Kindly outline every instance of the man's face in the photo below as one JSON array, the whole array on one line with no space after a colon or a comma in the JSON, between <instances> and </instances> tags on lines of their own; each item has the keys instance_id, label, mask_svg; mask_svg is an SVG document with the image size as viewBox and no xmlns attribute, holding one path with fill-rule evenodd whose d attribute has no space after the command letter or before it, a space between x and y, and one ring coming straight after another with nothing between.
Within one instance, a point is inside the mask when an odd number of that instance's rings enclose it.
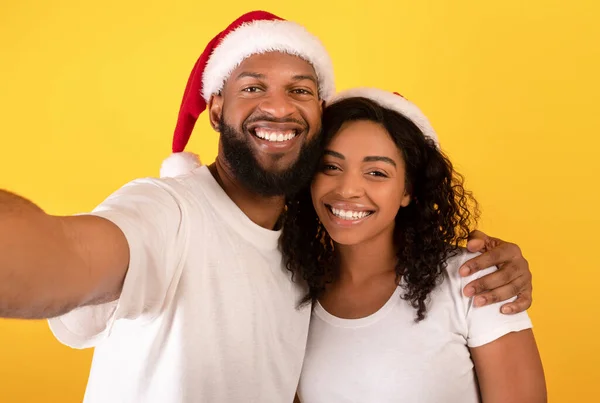
<instances>
[{"instance_id":1,"label":"man's face","mask_svg":"<svg viewBox=\"0 0 600 403\"><path fill-rule=\"evenodd\" d=\"M221 133L220 152L238 180L249 189L265 196L292 194L309 180L320 157L321 149L319 141L321 126L322 104L318 94L317 76L311 64L298 57L275 52L248 57L234 70L225 84L222 93L213 97L209 105L211 120Z\"/></svg>"}]
</instances>

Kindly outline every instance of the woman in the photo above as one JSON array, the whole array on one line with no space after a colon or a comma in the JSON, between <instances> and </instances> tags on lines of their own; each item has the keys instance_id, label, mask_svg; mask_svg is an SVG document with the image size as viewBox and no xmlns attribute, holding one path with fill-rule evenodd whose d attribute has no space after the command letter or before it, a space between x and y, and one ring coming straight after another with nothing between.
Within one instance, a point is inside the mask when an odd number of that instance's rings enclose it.
<instances>
[{"instance_id":1,"label":"woman","mask_svg":"<svg viewBox=\"0 0 600 403\"><path fill-rule=\"evenodd\" d=\"M308 189L289 202L281 243L288 269L309 285L304 303L313 303L309 340L298 394L302 403L371 402L465 403L476 402L546 402L543 371L527 312L509 316L499 313L500 304L477 308L462 293L463 286L475 278L463 278L457 273L460 265L473 256L461 247L477 217L476 202L464 188L462 179L439 148L436 135L427 119L415 105L398 95L375 89L354 89L341 94L325 109L323 128L325 147L321 168ZM475 275L479 277L496 269L490 268Z\"/></svg>"}]
</instances>

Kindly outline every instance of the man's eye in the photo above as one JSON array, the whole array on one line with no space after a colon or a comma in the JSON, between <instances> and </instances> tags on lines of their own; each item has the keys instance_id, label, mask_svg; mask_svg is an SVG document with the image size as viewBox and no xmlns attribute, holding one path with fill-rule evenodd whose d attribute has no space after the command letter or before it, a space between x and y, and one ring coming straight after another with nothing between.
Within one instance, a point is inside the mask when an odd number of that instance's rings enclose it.
<instances>
[{"instance_id":1,"label":"man's eye","mask_svg":"<svg viewBox=\"0 0 600 403\"><path fill-rule=\"evenodd\" d=\"M295 89L291 91L296 94L307 95L312 95L312 92L308 90L304 89Z\"/></svg>"},{"instance_id":2,"label":"man's eye","mask_svg":"<svg viewBox=\"0 0 600 403\"><path fill-rule=\"evenodd\" d=\"M242 89L243 93L244 92L254 93L259 91L262 90L258 87L252 86L254 87L247 87Z\"/></svg>"}]
</instances>

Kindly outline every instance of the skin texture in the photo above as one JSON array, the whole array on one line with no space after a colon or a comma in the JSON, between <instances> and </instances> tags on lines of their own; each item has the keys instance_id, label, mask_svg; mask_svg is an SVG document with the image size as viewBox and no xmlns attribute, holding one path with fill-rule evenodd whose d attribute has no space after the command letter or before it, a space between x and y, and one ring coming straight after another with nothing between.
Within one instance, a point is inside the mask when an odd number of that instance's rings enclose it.
<instances>
[{"instance_id":1,"label":"skin texture","mask_svg":"<svg viewBox=\"0 0 600 403\"><path fill-rule=\"evenodd\" d=\"M476 230L471 233L467 248L472 252L482 252L483 254L466 262L460 270L460 276L467 276L491 266L497 266L499 270L472 282L465 286L464 295L470 297L476 295L475 306L481 306L506 300L516 295L517 299L512 302L504 304L501 309L503 314L513 314L527 310L532 305L532 277L527 260L524 257L521 250L516 244L504 241L500 239L488 236L482 232Z\"/></svg>"},{"instance_id":2,"label":"skin texture","mask_svg":"<svg viewBox=\"0 0 600 403\"><path fill-rule=\"evenodd\" d=\"M526 403L542 403L547 402L547 393L543 368L532 330L528 329L520 332L508 334L488 344L475 348L470 349L476 371L482 397L484 403L501 403L505 402Z\"/></svg>"},{"instance_id":3,"label":"skin texture","mask_svg":"<svg viewBox=\"0 0 600 403\"><path fill-rule=\"evenodd\" d=\"M227 123L245 136L250 143L255 157L260 167L271 172L279 172L287 169L296 162L302 145L314 139L319 132L322 109L322 102L319 98L316 73L311 65L298 57L279 53L269 53L253 56L242 62L238 68L233 71L221 94L213 97L209 105L211 122L216 128L223 113ZM278 149L273 148L273 143L262 141L245 130L246 126L250 130L260 127L280 130L296 129L302 132L288 147L285 142L274 145L283 145ZM222 153L217 159L222 160Z\"/></svg>"},{"instance_id":4,"label":"skin texture","mask_svg":"<svg viewBox=\"0 0 600 403\"><path fill-rule=\"evenodd\" d=\"M372 122L360 121L345 125L339 133L326 148L320 171L316 174L311 187L312 200L316 211L331 237L344 245L354 245L369 242L375 244L381 239L389 239L395 216L399 209L407 206L410 201L410 196L407 192L404 179L405 173L404 162L400 153L385 129L381 126ZM341 209L360 211L370 215L348 226L331 212L330 207ZM360 231L353 230L360 224ZM365 133L369 134L365 142ZM366 147L362 149L359 145Z\"/></svg>"},{"instance_id":5,"label":"skin texture","mask_svg":"<svg viewBox=\"0 0 600 403\"><path fill-rule=\"evenodd\" d=\"M0 233L0 316L12 318L26 318L31 319L52 317L69 311L78 306L114 300L119 295L129 261L129 248L123 233L113 224L105 219L89 216L67 217L56 217L48 215L32 203L16 195L0 191L0 221L3 229Z\"/></svg>"}]
</instances>

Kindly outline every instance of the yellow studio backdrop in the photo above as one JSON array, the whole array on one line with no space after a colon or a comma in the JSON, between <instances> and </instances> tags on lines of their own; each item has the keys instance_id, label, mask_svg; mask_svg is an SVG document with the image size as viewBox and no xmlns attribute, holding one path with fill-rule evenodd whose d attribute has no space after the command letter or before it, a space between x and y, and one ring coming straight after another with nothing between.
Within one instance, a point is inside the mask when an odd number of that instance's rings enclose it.
<instances>
[{"instance_id":1,"label":"yellow studio backdrop","mask_svg":"<svg viewBox=\"0 0 600 403\"><path fill-rule=\"evenodd\" d=\"M50 213L65 215L89 210L124 183L138 176L156 175L161 162L168 154L176 116L189 71L208 40L243 12L261 8L302 23L321 38L333 56L339 89L368 84L398 91L421 106L436 127L444 147L483 206L481 229L489 234L520 244L534 274L534 304L530 311L545 368L550 402L596 402L600 360L598 299L600 275L597 259L600 195L598 96L600 92L600 31L598 2L541 0L465 1L303 1L284 4L278 1L247 2L165 1L0 1L0 186L32 199ZM55 341L45 321L0 320L0 402L81 402L93 352L72 350ZM188 149L199 153L204 162L213 162L218 138L202 115Z\"/></svg>"}]
</instances>

